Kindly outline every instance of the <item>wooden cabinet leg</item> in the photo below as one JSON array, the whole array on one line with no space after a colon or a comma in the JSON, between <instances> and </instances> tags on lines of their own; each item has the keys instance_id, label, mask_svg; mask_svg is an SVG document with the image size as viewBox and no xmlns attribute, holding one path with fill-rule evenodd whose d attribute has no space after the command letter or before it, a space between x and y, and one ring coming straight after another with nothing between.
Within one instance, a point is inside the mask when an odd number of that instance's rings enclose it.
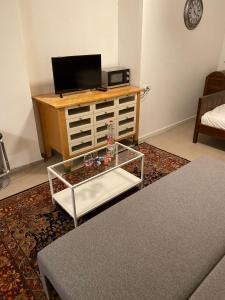
<instances>
[{"instance_id":1,"label":"wooden cabinet leg","mask_svg":"<svg viewBox=\"0 0 225 300\"><path fill-rule=\"evenodd\" d=\"M64 168L64 171L67 173L71 172L72 167L72 163L65 163L63 164Z\"/></svg>"},{"instance_id":2,"label":"wooden cabinet leg","mask_svg":"<svg viewBox=\"0 0 225 300\"><path fill-rule=\"evenodd\" d=\"M73 164L72 162L66 162L63 164L64 170L66 173L71 172L71 171ZM63 155L63 161L65 161L69 159L70 157L66 155Z\"/></svg>"},{"instance_id":3,"label":"wooden cabinet leg","mask_svg":"<svg viewBox=\"0 0 225 300\"><path fill-rule=\"evenodd\" d=\"M45 148L45 152L41 153L41 155L44 159L44 161L46 161L50 158L52 157L52 150L50 147L47 151Z\"/></svg>"},{"instance_id":4,"label":"wooden cabinet leg","mask_svg":"<svg viewBox=\"0 0 225 300\"><path fill-rule=\"evenodd\" d=\"M49 146L48 148L47 146L46 153L47 158L51 158L52 156L52 150Z\"/></svg>"},{"instance_id":5,"label":"wooden cabinet leg","mask_svg":"<svg viewBox=\"0 0 225 300\"><path fill-rule=\"evenodd\" d=\"M135 146L136 145L138 145L139 129L139 119L140 115L139 117L140 113L140 93L137 93L137 97L136 112L136 117L135 134L133 139L134 139Z\"/></svg>"},{"instance_id":6,"label":"wooden cabinet leg","mask_svg":"<svg viewBox=\"0 0 225 300\"><path fill-rule=\"evenodd\" d=\"M138 136L134 135L133 138L133 144L136 146L138 146Z\"/></svg>"}]
</instances>

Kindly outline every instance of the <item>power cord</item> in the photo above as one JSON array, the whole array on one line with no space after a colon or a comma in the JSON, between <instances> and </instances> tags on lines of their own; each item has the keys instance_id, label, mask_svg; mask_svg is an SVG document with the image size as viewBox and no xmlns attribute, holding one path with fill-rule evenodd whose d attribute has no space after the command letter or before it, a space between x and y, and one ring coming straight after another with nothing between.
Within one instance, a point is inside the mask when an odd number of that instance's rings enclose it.
<instances>
[{"instance_id":1,"label":"power cord","mask_svg":"<svg viewBox=\"0 0 225 300\"><path fill-rule=\"evenodd\" d=\"M140 98L143 99L151 90L149 86L146 86L143 93L141 94Z\"/></svg>"}]
</instances>

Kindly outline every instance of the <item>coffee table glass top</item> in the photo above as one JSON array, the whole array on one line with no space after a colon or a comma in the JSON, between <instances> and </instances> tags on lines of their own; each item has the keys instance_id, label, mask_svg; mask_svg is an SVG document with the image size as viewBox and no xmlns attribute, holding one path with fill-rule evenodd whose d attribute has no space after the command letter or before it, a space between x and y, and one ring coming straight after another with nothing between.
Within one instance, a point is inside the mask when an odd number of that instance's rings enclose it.
<instances>
[{"instance_id":1,"label":"coffee table glass top","mask_svg":"<svg viewBox=\"0 0 225 300\"><path fill-rule=\"evenodd\" d=\"M118 142L113 145L113 151L112 151L114 155L110 155L107 146L105 146L73 158L59 163L51 166L51 170L55 176L61 179L65 180L65 182L72 186L77 186L81 184L90 180L91 178L105 174L112 170L120 167L124 167L129 164L144 156L145 155L139 152L132 148L126 146Z\"/></svg>"}]
</instances>

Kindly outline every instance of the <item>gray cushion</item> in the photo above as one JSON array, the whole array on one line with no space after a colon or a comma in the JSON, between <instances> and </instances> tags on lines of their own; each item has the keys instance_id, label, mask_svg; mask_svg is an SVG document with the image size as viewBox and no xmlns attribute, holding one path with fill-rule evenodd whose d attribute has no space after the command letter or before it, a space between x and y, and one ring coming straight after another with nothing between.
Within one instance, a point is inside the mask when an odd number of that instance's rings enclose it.
<instances>
[{"instance_id":1,"label":"gray cushion","mask_svg":"<svg viewBox=\"0 0 225 300\"><path fill-rule=\"evenodd\" d=\"M197 289L193 294L190 300L224 300L225 298L225 258L223 258L218 264L210 273Z\"/></svg>"},{"instance_id":2,"label":"gray cushion","mask_svg":"<svg viewBox=\"0 0 225 300\"><path fill-rule=\"evenodd\" d=\"M225 252L225 163L207 158L202 158L185 166L119 203L52 243L38 254L38 261L41 269L47 276L60 295L62 299L143 299L166 300L187 299L204 278L223 256Z\"/></svg>"}]
</instances>

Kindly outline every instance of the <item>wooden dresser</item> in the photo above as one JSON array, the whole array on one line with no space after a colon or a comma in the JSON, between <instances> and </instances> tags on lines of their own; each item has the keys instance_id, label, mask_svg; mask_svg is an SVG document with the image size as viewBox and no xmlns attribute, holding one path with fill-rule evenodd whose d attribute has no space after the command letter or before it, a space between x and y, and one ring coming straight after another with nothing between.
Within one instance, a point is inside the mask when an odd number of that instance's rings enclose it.
<instances>
[{"instance_id":1,"label":"wooden dresser","mask_svg":"<svg viewBox=\"0 0 225 300\"><path fill-rule=\"evenodd\" d=\"M204 96L207 95L224 90L225 90L225 70L223 71L218 71L211 73L206 77L204 91Z\"/></svg>"},{"instance_id":2,"label":"wooden dresser","mask_svg":"<svg viewBox=\"0 0 225 300\"><path fill-rule=\"evenodd\" d=\"M110 90L106 92L96 91L85 92L67 95L62 98L56 95L43 95L33 97L33 101L36 102L38 108L42 131L44 146L44 153L41 154L47 158L51 157L52 149L62 154L64 160L80 154L92 149L97 148L106 144L107 136L107 125L109 120L113 120L115 128L115 136L117 141L125 138L132 137L138 143L139 125L140 97L140 92L144 90L137 87L127 86L126 87L116 88Z\"/></svg>"}]
</instances>

